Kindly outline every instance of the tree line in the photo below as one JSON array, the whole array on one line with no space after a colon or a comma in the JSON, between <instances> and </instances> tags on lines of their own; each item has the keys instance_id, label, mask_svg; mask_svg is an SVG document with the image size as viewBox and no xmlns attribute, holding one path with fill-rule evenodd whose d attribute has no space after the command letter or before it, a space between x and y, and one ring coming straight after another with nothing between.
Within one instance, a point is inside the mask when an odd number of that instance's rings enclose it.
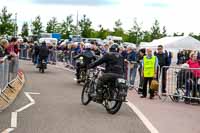
<instances>
[{"instance_id":1,"label":"tree line","mask_svg":"<svg viewBox=\"0 0 200 133\"><path fill-rule=\"evenodd\" d=\"M161 27L158 20L155 20L150 29L151 30L143 30L142 28L142 24L137 21L137 19L134 19L132 27L130 30L126 31L122 28L122 23L120 19L119 19L114 23L115 25L113 29L114 30L107 29L100 25L98 30L93 29L92 26L92 21L85 15L83 15L83 16L79 22L75 25L73 24L74 20L73 21L72 15L68 15L62 22L57 22L59 21L55 18L57 17L52 17L47 23L45 27L46 28L43 28L43 24L40 16L37 16L32 22L29 26L28 22L24 22L22 27L21 30L21 36L26 37L29 35L29 30L31 31L33 35L39 35L44 32L51 33L59 33L61 34L63 39L65 39L69 37L69 35L80 34L82 37L87 38L98 38L105 39L108 35L119 36L123 37L123 41L134 43L139 45L141 41L142 42L150 42L155 39L159 39L163 37L168 36L166 27L165 26ZM15 33L15 29L19 30L16 24L12 19L13 15L11 12L10 14L5 6L1 11L0 16L0 36L3 35L12 35ZM200 34L196 35L192 33L189 34L189 35L199 40L200 40ZM184 33L174 33L173 36L180 36L184 35Z\"/></svg>"}]
</instances>

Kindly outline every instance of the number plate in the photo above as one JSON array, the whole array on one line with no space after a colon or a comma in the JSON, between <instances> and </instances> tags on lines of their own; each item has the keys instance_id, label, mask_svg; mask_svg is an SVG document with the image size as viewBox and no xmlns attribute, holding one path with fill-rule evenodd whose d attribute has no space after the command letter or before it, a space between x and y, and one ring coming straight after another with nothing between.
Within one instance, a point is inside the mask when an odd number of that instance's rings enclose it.
<instances>
[{"instance_id":1,"label":"number plate","mask_svg":"<svg viewBox=\"0 0 200 133\"><path fill-rule=\"evenodd\" d=\"M119 78L118 81L118 83L122 83L125 84L126 82L126 80L121 78Z\"/></svg>"}]
</instances>

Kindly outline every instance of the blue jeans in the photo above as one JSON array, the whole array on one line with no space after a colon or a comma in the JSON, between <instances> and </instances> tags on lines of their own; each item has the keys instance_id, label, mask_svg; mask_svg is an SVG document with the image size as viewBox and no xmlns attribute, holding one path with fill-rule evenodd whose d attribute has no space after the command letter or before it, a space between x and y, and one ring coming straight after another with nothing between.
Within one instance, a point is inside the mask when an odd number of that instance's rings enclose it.
<instances>
[{"instance_id":1,"label":"blue jeans","mask_svg":"<svg viewBox=\"0 0 200 133\"><path fill-rule=\"evenodd\" d=\"M187 80L186 83L186 90L185 95L189 97L196 97L198 91L199 92L200 92L199 88L200 90L200 87L197 83L198 79L193 79L193 81L191 80ZM192 92L192 95L190 95L190 92Z\"/></svg>"},{"instance_id":2,"label":"blue jeans","mask_svg":"<svg viewBox=\"0 0 200 133\"><path fill-rule=\"evenodd\" d=\"M130 82L133 86L134 85L137 72L137 65L134 65L134 69L133 67L130 72L131 73L130 76Z\"/></svg>"}]
</instances>

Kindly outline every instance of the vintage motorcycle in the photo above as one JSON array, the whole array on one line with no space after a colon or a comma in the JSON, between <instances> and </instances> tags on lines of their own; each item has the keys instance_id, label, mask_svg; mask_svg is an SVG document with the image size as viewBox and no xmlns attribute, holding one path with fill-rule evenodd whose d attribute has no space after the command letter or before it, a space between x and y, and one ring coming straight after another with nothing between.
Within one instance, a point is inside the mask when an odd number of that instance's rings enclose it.
<instances>
[{"instance_id":1,"label":"vintage motorcycle","mask_svg":"<svg viewBox=\"0 0 200 133\"><path fill-rule=\"evenodd\" d=\"M114 83L108 83L104 85L102 98L102 102L99 104L102 104L106 109L109 114L115 114L119 111L121 107L123 102L126 102L127 93L128 89L128 84L126 80L122 78L118 78L116 82ZM86 81L86 82L83 88L81 96L81 101L83 105L87 105L92 101L98 103L99 103L97 99L91 94L96 93L97 93L96 87L98 78L100 74L101 73L102 73L104 69L100 67L97 68L92 70L88 70L87 75L88 75Z\"/></svg>"}]
</instances>

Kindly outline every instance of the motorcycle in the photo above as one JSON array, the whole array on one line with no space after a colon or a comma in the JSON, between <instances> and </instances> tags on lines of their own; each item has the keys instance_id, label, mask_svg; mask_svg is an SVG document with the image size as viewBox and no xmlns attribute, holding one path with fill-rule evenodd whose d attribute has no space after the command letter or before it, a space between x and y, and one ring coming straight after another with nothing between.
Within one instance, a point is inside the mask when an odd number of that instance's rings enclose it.
<instances>
[{"instance_id":1,"label":"motorcycle","mask_svg":"<svg viewBox=\"0 0 200 133\"><path fill-rule=\"evenodd\" d=\"M47 70L47 65L44 59L40 61L40 65L38 66L39 70L39 72L44 73L45 71L46 68Z\"/></svg>"},{"instance_id":2,"label":"motorcycle","mask_svg":"<svg viewBox=\"0 0 200 133\"><path fill-rule=\"evenodd\" d=\"M80 67L79 74L79 79L77 79L77 83L80 84L82 81L84 83L86 80L86 68L81 66L84 66L84 60L82 59L84 59L82 56L76 60L77 67Z\"/></svg>"},{"instance_id":3,"label":"motorcycle","mask_svg":"<svg viewBox=\"0 0 200 133\"><path fill-rule=\"evenodd\" d=\"M81 100L82 104L86 106L87 105L92 101L103 105L108 113L111 114L115 114L119 111L121 107L123 102L126 102L127 93L128 89L128 84L126 80L122 78L118 78L116 82L114 83L108 83L104 85L103 89L102 98L101 102L98 101L96 97L94 97L93 93L97 93L96 87L98 78L100 74L103 70L102 68L98 68L94 70L89 70L87 74L88 75L86 81L86 82L83 88L81 96Z\"/></svg>"}]
</instances>

